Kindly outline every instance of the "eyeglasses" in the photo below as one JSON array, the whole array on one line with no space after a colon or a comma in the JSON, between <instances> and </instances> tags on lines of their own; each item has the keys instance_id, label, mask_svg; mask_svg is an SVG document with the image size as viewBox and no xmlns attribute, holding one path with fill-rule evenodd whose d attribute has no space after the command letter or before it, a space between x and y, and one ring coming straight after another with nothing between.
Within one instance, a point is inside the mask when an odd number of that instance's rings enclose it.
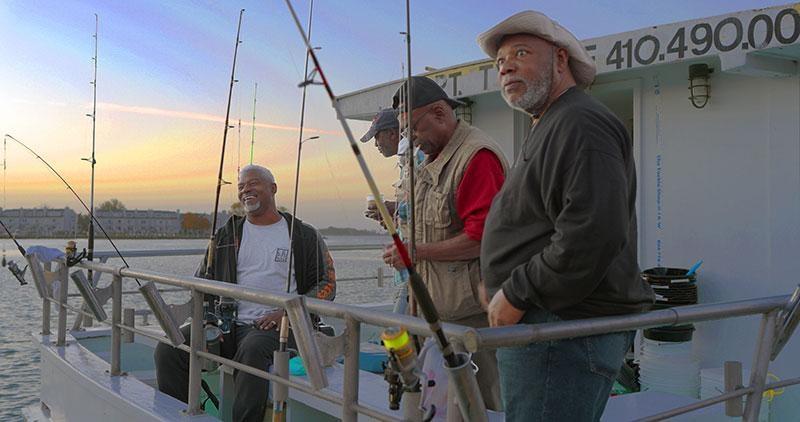
<instances>
[{"instance_id":1,"label":"eyeglasses","mask_svg":"<svg viewBox=\"0 0 800 422\"><path fill-rule=\"evenodd\" d=\"M419 123L432 109L432 107L430 107L421 115L410 125L411 131L412 132L416 130L416 127ZM405 138L409 138L409 133L408 126L400 131L400 136ZM413 115L413 111L412 109L412 113Z\"/></svg>"}]
</instances>

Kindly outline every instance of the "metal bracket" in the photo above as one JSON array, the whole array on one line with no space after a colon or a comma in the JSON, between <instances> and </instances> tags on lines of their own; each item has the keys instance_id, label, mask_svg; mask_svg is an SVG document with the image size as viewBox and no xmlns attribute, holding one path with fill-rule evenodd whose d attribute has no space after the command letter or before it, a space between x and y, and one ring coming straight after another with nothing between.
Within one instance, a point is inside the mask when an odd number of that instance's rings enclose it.
<instances>
[{"instance_id":1,"label":"metal bracket","mask_svg":"<svg viewBox=\"0 0 800 422\"><path fill-rule=\"evenodd\" d=\"M193 298L190 298L188 301L182 304L169 304L168 307L173 316L176 323L180 326L191 317L192 314Z\"/></svg>"},{"instance_id":2,"label":"metal bracket","mask_svg":"<svg viewBox=\"0 0 800 422\"><path fill-rule=\"evenodd\" d=\"M791 296L785 307L781 310L777 320L777 330L775 340L772 345L770 360L774 361L785 345L791 337L800 322L800 285L798 285Z\"/></svg>"},{"instance_id":3,"label":"metal bracket","mask_svg":"<svg viewBox=\"0 0 800 422\"><path fill-rule=\"evenodd\" d=\"M329 367L336 361L338 357L344 355L345 351L348 346L346 340L347 330L345 329L343 333L337 336L329 336L321 332L317 331L314 332L314 337L320 349L323 367ZM354 345L350 346L358 348L358 345Z\"/></svg>"},{"instance_id":4,"label":"metal bracket","mask_svg":"<svg viewBox=\"0 0 800 422\"><path fill-rule=\"evenodd\" d=\"M60 283L60 273L57 271L50 271L46 269L37 256L33 254L30 254L25 257L29 264L39 296L41 299L54 297L54 284L59 287Z\"/></svg>"}]
</instances>

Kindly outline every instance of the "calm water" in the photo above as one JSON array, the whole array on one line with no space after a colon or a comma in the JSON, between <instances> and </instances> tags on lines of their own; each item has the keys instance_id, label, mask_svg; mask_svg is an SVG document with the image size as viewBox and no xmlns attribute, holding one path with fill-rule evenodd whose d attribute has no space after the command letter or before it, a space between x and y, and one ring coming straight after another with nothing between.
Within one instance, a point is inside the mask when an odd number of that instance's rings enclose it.
<instances>
[{"instance_id":1,"label":"calm water","mask_svg":"<svg viewBox=\"0 0 800 422\"><path fill-rule=\"evenodd\" d=\"M37 402L40 382L39 367L39 353L32 343L31 333L41 330L41 302L32 283L21 287L6 268L0 268L0 285L2 292L0 303L0 421L22 421L21 408ZM337 303L363 303L391 301L397 290L388 279L383 287L378 287L375 280L367 281L340 281L337 285ZM376 274L382 263L379 250L333 252L338 279ZM128 260L132 267L173 274L191 275L199 263L199 256L161 258L132 258ZM177 240L120 240L115 242L122 251L129 250L203 248L207 241L203 239ZM329 245L387 243L390 238L377 236L330 236L328 240ZM22 246L42 245L61 248L66 244L65 240L45 239L41 240L21 240ZM144 301L135 295L127 295L122 298L126 307L144 308ZM5 245L10 259L21 262L13 244L7 240L0 240L0 245ZM164 294L167 303L181 303L189 296L184 293ZM110 244L99 240L95 249L99 251L111 250ZM135 282L126 280L125 290L135 290ZM70 299L72 305L78 305L81 299ZM68 328L74 321L74 315L68 317ZM104 287L109 280L104 277L99 284ZM112 259L108 263L120 263L118 259ZM31 282L31 276L28 272L25 277ZM75 293L76 289L71 285L70 292ZM56 327L55 318L51 326ZM388 268L384 268L385 273L389 274ZM54 318L57 311L53 308ZM85 243L78 246L85 248Z\"/></svg>"}]
</instances>

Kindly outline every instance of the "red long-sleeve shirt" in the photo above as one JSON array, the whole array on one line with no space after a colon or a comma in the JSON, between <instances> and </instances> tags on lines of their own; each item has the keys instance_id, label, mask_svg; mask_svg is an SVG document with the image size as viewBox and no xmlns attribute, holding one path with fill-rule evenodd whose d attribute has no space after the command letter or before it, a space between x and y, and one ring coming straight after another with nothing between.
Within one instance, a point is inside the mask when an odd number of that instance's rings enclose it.
<instances>
[{"instance_id":1,"label":"red long-sleeve shirt","mask_svg":"<svg viewBox=\"0 0 800 422\"><path fill-rule=\"evenodd\" d=\"M465 171L456 193L456 210L464 225L464 232L473 240L480 241L483 234L484 224L493 199L502 186L505 178L501 162L493 152L487 149L481 149L472 158Z\"/></svg>"}]
</instances>

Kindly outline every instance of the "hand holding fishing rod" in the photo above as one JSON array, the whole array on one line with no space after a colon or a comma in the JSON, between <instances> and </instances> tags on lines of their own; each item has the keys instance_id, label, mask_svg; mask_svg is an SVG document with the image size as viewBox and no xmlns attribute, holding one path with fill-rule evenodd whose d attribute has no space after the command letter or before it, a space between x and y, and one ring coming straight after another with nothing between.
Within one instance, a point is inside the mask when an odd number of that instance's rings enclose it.
<instances>
[{"instance_id":1,"label":"hand holding fishing rod","mask_svg":"<svg viewBox=\"0 0 800 422\"><path fill-rule=\"evenodd\" d=\"M466 354L456 354L453 347L443 332L438 312L427 289L421 277L417 272L410 258L408 250L402 241L394 225L388 210L382 201L375 202L403 262L409 273L409 284L418 303L418 307L421 311L441 350L451 377L457 386L456 390L462 415L469 420L486 420L485 408L479 394L469 359ZM348 124L340 109L338 101L323 71L316 55L292 5L290 0L284 0L287 6L307 48L307 52L314 65L315 73L319 75L333 107L371 191L372 195L376 198L381 198L380 192ZM469 398L474 397L477 392L479 403L471 403ZM306 85L314 82L307 80L302 83Z\"/></svg>"},{"instance_id":2,"label":"hand holding fishing rod","mask_svg":"<svg viewBox=\"0 0 800 422\"><path fill-rule=\"evenodd\" d=\"M392 216L382 201L376 201L377 208L405 266L409 270L410 284L425 318L434 334L448 364L454 367L460 365L451 345L443 333L438 313L420 275L416 271L405 245L400 238L392 220ZM337 118L341 124L373 196L377 198L381 197L380 191L364 159L347 122L342 114L336 97L322 70L317 57L308 39L289 0L285 0L288 7L306 45L307 51L310 57L336 112ZM306 85L310 81L304 81Z\"/></svg>"}]
</instances>

